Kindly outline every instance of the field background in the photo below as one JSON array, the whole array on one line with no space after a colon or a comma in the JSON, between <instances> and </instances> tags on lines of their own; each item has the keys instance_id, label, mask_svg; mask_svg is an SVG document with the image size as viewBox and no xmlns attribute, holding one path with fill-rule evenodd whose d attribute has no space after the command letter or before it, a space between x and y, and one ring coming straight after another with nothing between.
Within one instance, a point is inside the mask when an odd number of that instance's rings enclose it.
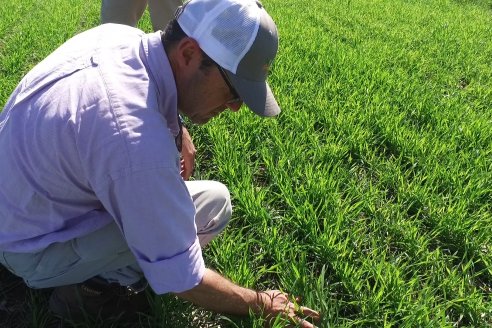
<instances>
[{"instance_id":1,"label":"field background","mask_svg":"<svg viewBox=\"0 0 492 328\"><path fill-rule=\"evenodd\" d=\"M303 303L324 313L320 327L490 327L492 320L492 1L468 0L263 0L264 5L277 22L281 40L279 53L270 77L270 83L283 110L278 119L260 119L244 109L237 114L225 113L206 126L190 128L198 152L195 179L211 178L222 181L230 187L235 211L230 226L204 253L208 264L234 281L253 288L280 288L303 298ZM0 107L4 104L23 74L68 38L99 23L100 2L96 0L2 0L0 8ZM259 319L215 315L197 309L170 296L155 298L154 316L142 319L140 327L261 327ZM46 307L46 292L28 291L28 304L21 308L21 326L48 327L55 324ZM123 322L101 322L89 320L80 327L119 327ZM147 31L151 29L147 13L139 27Z\"/></svg>"}]
</instances>

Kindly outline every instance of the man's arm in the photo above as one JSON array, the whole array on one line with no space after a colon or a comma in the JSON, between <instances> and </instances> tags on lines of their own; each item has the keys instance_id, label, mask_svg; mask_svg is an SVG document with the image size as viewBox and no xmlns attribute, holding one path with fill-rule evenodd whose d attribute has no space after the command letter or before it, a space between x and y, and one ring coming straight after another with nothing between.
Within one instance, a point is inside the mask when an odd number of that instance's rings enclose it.
<instances>
[{"instance_id":1,"label":"man's arm","mask_svg":"<svg viewBox=\"0 0 492 328\"><path fill-rule=\"evenodd\" d=\"M219 274L207 269L200 284L190 290L175 294L179 297L189 301L203 308L217 312L238 315L247 315L250 310L268 320L275 318L279 314L294 324L300 324L300 327L307 328L315 327L311 323L303 319L309 317L316 321L320 318L319 313L306 307L299 306L289 301L288 295L279 291L269 291L259 292L236 285Z\"/></svg>"}]
</instances>

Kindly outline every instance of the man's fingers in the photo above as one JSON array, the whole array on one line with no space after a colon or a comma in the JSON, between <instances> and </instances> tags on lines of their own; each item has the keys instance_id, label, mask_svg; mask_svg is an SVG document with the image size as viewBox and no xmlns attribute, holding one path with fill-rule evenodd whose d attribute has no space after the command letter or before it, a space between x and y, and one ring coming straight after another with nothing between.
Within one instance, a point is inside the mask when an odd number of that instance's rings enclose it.
<instances>
[{"instance_id":1,"label":"man's fingers","mask_svg":"<svg viewBox=\"0 0 492 328\"><path fill-rule=\"evenodd\" d=\"M300 304L301 298L302 297L298 296L296 297L295 298L295 304L294 302L295 313L299 315L301 318L301 316L313 318L313 319L318 320L320 319L320 313L307 307L298 305L299 302Z\"/></svg>"},{"instance_id":2,"label":"man's fingers","mask_svg":"<svg viewBox=\"0 0 492 328\"><path fill-rule=\"evenodd\" d=\"M292 327L312 328L316 328L315 324L317 324L320 320L320 314L316 311L299 304L300 297L292 297L293 301L289 301L289 295L285 293L276 290L274 291L268 291L264 293L272 303L266 304L270 307L267 310L268 314L266 316L269 321L279 316L286 321L287 326Z\"/></svg>"},{"instance_id":3,"label":"man's fingers","mask_svg":"<svg viewBox=\"0 0 492 328\"><path fill-rule=\"evenodd\" d=\"M319 312L316 311L304 306L296 306L295 314L294 319L298 325L299 326L303 328L316 328L316 326L312 323L309 321L305 319L309 318L312 321L316 323L320 321L320 316Z\"/></svg>"},{"instance_id":4,"label":"man's fingers","mask_svg":"<svg viewBox=\"0 0 492 328\"><path fill-rule=\"evenodd\" d=\"M317 326L315 326L311 323L306 320L302 319L301 318L298 322L298 325L303 328L314 328Z\"/></svg>"},{"instance_id":5,"label":"man's fingers","mask_svg":"<svg viewBox=\"0 0 492 328\"><path fill-rule=\"evenodd\" d=\"M319 320L320 318L320 313L307 307L301 306L298 312L303 316L306 316L314 319L315 320Z\"/></svg>"},{"instance_id":6,"label":"man's fingers","mask_svg":"<svg viewBox=\"0 0 492 328\"><path fill-rule=\"evenodd\" d=\"M193 143L190 135L187 129L183 125L182 130L182 140L181 163L181 174L184 180L188 180L191 176L193 174L195 159L196 150Z\"/></svg>"},{"instance_id":7,"label":"man's fingers","mask_svg":"<svg viewBox=\"0 0 492 328\"><path fill-rule=\"evenodd\" d=\"M289 318L291 323L289 326L292 327L311 328L316 328L316 326L310 322L305 319L298 316L294 316Z\"/></svg>"},{"instance_id":8,"label":"man's fingers","mask_svg":"<svg viewBox=\"0 0 492 328\"><path fill-rule=\"evenodd\" d=\"M181 176L182 176L184 180L188 180L191 176L193 172L193 162L187 161L185 159L181 159Z\"/></svg>"}]
</instances>

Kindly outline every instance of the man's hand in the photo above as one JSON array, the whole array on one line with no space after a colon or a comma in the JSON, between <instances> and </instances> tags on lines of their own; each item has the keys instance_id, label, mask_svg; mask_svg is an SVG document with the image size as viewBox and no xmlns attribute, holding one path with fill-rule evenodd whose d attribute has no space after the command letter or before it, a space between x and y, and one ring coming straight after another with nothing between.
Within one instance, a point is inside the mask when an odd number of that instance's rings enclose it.
<instances>
[{"instance_id":1,"label":"man's hand","mask_svg":"<svg viewBox=\"0 0 492 328\"><path fill-rule=\"evenodd\" d=\"M190 135L187 129L182 125L182 140L181 163L181 175L184 180L188 180L191 176L193 172L195 160L196 150Z\"/></svg>"},{"instance_id":2,"label":"man's hand","mask_svg":"<svg viewBox=\"0 0 492 328\"><path fill-rule=\"evenodd\" d=\"M320 317L319 313L309 308L297 305L289 300L288 295L277 290L260 292L239 286L235 284L213 271L206 268L202 281L192 289L176 294L179 297L192 302L197 305L202 307L219 313L239 315L247 315L251 310L266 319L267 324L273 324L276 317L280 315L280 317L288 321L291 327L311 328L315 327L308 319L315 322L319 321Z\"/></svg>"},{"instance_id":3,"label":"man's hand","mask_svg":"<svg viewBox=\"0 0 492 328\"><path fill-rule=\"evenodd\" d=\"M320 319L320 314L317 312L311 309L297 304L298 298L295 303L290 301L287 294L277 290L269 290L271 291L258 292L259 304L263 304L263 308L257 309L266 320L268 324L272 324L277 316L279 316L285 319L289 322L289 327L294 327L311 328L315 327L312 323L306 320L308 318L312 321L318 322Z\"/></svg>"}]
</instances>

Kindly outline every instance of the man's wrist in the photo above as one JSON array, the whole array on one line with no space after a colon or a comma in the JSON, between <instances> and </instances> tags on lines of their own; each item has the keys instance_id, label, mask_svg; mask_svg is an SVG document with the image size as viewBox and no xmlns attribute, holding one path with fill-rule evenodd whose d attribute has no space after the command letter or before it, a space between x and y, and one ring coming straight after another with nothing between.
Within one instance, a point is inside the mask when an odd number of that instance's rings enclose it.
<instances>
[{"instance_id":1,"label":"man's wrist","mask_svg":"<svg viewBox=\"0 0 492 328\"><path fill-rule=\"evenodd\" d=\"M265 308L267 305L265 298L265 293L260 291L254 291L255 295L254 300L252 304L250 304L250 308L253 312L255 314L260 316L265 312Z\"/></svg>"}]
</instances>

